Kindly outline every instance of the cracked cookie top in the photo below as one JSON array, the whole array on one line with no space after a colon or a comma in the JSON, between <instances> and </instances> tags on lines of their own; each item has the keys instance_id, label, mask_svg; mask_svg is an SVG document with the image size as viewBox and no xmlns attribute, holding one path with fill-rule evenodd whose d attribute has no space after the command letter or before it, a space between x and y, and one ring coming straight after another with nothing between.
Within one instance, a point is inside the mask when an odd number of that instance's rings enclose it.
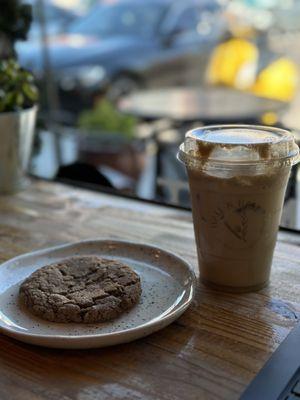
<instances>
[{"instance_id":1,"label":"cracked cookie top","mask_svg":"<svg viewBox=\"0 0 300 400\"><path fill-rule=\"evenodd\" d=\"M107 321L115 318L137 303L141 294L141 284L139 276L128 266L120 261L102 258L95 256L75 256L43 267L32 274L21 284L19 292L21 302L35 315L43 319L54 322L67 322L94 323Z\"/></svg>"}]
</instances>

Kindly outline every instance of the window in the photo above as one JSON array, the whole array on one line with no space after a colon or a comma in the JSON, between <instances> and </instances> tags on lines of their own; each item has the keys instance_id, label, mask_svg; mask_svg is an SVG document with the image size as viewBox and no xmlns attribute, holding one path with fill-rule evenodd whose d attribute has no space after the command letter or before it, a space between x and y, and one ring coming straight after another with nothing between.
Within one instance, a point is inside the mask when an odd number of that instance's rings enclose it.
<instances>
[{"instance_id":1,"label":"window","mask_svg":"<svg viewBox=\"0 0 300 400\"><path fill-rule=\"evenodd\" d=\"M175 29L173 29L177 32L185 32L192 31L196 30L199 20L199 11L198 9L193 7L189 7L184 10L179 16L177 21L175 25Z\"/></svg>"},{"instance_id":2,"label":"window","mask_svg":"<svg viewBox=\"0 0 300 400\"><path fill-rule=\"evenodd\" d=\"M70 33L82 34L86 35L91 34L95 34L100 36L119 35L148 35L153 33L157 27L159 21L162 16L164 9L163 5L139 4L132 5L130 4L118 4L114 6L96 6L92 12L87 17L75 22L70 28Z\"/></svg>"},{"instance_id":3,"label":"window","mask_svg":"<svg viewBox=\"0 0 300 400\"><path fill-rule=\"evenodd\" d=\"M48 48L41 44L39 18L35 15L28 41L18 43L16 50L21 64L35 73L41 91L40 114L43 123L53 119L55 123L40 132L41 147L35 154L32 172L40 177L55 178L59 167L77 161L92 165L96 171L94 177L97 182L97 171L105 177L101 182L108 184L107 179L115 190L136 196L184 206L190 206L185 171L176 159L176 153L186 131L200 124L215 124L227 122L278 125L300 131L299 106L300 102L299 77L300 54L299 49L300 23L299 0L280 1L244 0L49 0L43 2L48 38ZM300 200L299 177L295 168L287 191L284 218L288 225L297 218L300 229ZM122 108L126 102L131 105L131 110Z\"/></svg>"}]
</instances>

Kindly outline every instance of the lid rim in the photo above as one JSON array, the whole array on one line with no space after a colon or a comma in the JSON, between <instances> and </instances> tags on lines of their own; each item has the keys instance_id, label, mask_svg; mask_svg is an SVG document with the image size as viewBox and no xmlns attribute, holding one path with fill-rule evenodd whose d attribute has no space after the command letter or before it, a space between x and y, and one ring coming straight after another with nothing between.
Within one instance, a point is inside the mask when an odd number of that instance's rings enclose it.
<instances>
[{"instance_id":1,"label":"lid rim","mask_svg":"<svg viewBox=\"0 0 300 400\"><path fill-rule=\"evenodd\" d=\"M185 135L184 142L181 144L178 156L185 162L195 162L219 163L230 166L245 165L264 165L274 163L285 163L289 162L293 165L300 161L299 148L295 141L294 135L288 130L275 127L259 125L233 124L226 124L222 125L210 125L198 127L188 131ZM258 160L254 158L246 153L234 152L238 148L243 148L255 151L259 154ZM219 155L212 151L216 148L223 149ZM223 152L231 151L225 156ZM205 146L202 153L202 146ZM232 159L230 156L232 150Z\"/></svg>"},{"instance_id":2,"label":"lid rim","mask_svg":"<svg viewBox=\"0 0 300 400\"><path fill-rule=\"evenodd\" d=\"M294 140L294 137L290 131L282 128L260 125L235 124L226 124L222 125L207 125L189 130L185 135L185 137L193 137L196 141L200 141L210 143L222 144L227 145L243 145L245 146L250 145L270 143L277 144L281 143L285 141ZM231 129L237 131L243 129L251 130L259 132L260 131L280 134L280 139L272 141L252 142L232 142L216 141L212 141L206 140L196 136L195 133L198 131L217 131L228 130Z\"/></svg>"},{"instance_id":3,"label":"lid rim","mask_svg":"<svg viewBox=\"0 0 300 400\"><path fill-rule=\"evenodd\" d=\"M295 149L295 153L288 155L288 156L269 159L253 160L237 160L235 161L231 160L211 158L207 159L203 157L196 157L191 155L187 153L183 150L184 143L182 143L179 148L178 154L178 159L182 162L186 164L187 158L191 161L198 163L202 163L204 159L206 164L213 163L217 163L230 166L247 166L263 164L267 164L279 162L285 163L283 162L290 160L292 165L297 164L300 160L300 151Z\"/></svg>"}]
</instances>

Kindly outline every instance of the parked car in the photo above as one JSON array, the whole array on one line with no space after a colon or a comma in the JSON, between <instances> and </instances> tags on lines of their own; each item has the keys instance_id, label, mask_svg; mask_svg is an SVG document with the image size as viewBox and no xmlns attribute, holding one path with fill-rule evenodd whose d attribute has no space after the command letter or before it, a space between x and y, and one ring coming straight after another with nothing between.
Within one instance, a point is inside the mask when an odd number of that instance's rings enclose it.
<instances>
[{"instance_id":1,"label":"parked car","mask_svg":"<svg viewBox=\"0 0 300 400\"><path fill-rule=\"evenodd\" d=\"M210 53L225 32L225 24L222 17L222 8L216 0L147 0L122 0L104 1L100 4L94 7L87 16L77 20L70 26L68 33L51 38L49 42L49 57L54 77L59 89L62 108L76 110L91 105L95 97L100 93L107 92L108 97L113 100L140 87L155 87L181 85L194 85L203 82L205 69ZM44 72L43 52L39 44L28 42L18 50L20 62L25 66L35 70L37 76L42 80Z\"/></svg>"},{"instance_id":2,"label":"parked car","mask_svg":"<svg viewBox=\"0 0 300 400\"><path fill-rule=\"evenodd\" d=\"M66 31L71 22L73 22L79 15L73 11L52 3L51 1L44 1L44 10L43 10L46 26L48 36L59 34ZM24 3L28 3L32 5L32 9L33 19L30 30L28 34L28 40L30 41L35 40L40 38L40 25L39 4L37 0L24 0Z\"/></svg>"}]
</instances>

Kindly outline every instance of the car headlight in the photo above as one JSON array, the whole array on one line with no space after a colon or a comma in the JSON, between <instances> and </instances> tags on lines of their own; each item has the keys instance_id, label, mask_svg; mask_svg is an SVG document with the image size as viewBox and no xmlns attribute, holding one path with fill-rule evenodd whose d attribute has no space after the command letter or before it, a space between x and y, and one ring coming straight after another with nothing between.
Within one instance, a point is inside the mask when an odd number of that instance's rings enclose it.
<instances>
[{"instance_id":1,"label":"car headlight","mask_svg":"<svg viewBox=\"0 0 300 400\"><path fill-rule=\"evenodd\" d=\"M80 86L86 88L91 88L96 87L101 84L104 80L106 76L106 70L101 66L90 65L92 66L85 66L63 71L65 72L61 77L60 82L60 86L65 90L73 90L76 86Z\"/></svg>"}]
</instances>

